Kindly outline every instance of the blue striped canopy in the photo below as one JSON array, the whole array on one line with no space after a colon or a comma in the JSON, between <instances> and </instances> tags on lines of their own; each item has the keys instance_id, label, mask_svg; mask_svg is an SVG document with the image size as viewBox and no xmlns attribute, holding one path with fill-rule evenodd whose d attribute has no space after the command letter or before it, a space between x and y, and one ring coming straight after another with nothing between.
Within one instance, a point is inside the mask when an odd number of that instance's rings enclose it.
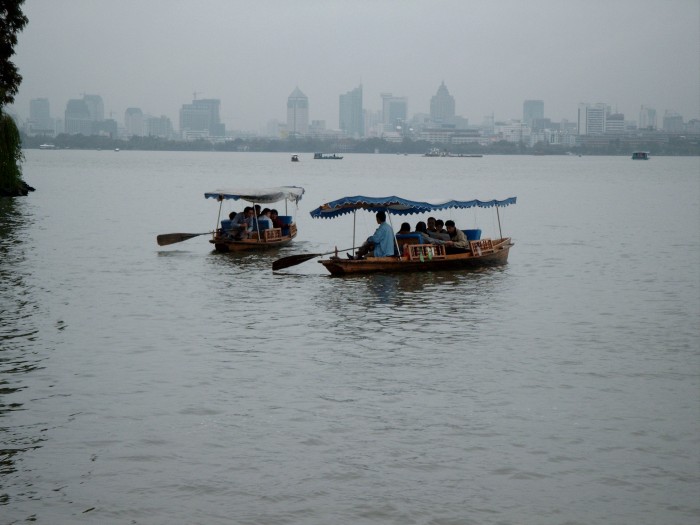
<instances>
[{"instance_id":1,"label":"blue striped canopy","mask_svg":"<svg viewBox=\"0 0 700 525\"><path fill-rule=\"evenodd\" d=\"M373 212L382 210L394 215L406 215L430 212L452 208L461 209L475 207L503 207L516 203L516 197L512 197L502 200L496 200L482 201L477 199L468 201L451 200L437 203L414 201L395 196L381 197L351 196L329 202L310 212L312 218L333 218L362 209Z\"/></svg>"},{"instance_id":2,"label":"blue striped canopy","mask_svg":"<svg viewBox=\"0 0 700 525\"><path fill-rule=\"evenodd\" d=\"M284 200L297 203L300 201L305 191L303 187L289 186L282 186L280 187L245 189L225 189L215 190L204 194L206 198L242 200L253 203L272 203Z\"/></svg>"}]
</instances>

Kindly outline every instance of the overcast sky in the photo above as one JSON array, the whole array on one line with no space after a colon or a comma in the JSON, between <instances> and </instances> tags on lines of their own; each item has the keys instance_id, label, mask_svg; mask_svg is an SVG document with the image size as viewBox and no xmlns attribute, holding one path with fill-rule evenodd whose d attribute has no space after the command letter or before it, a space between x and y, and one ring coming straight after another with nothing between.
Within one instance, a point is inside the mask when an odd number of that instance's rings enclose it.
<instances>
[{"instance_id":1,"label":"overcast sky","mask_svg":"<svg viewBox=\"0 0 700 525\"><path fill-rule=\"evenodd\" d=\"M408 97L408 113L429 112L430 99L443 81L456 100L456 113L479 125L492 112L497 120L521 119L524 99L543 99L546 116L557 122L564 118L575 121L578 102L607 103L631 120L637 120L641 104L655 108L660 122L665 110L677 111L687 120L700 117L700 0L166 0L26 0L23 9L30 22L20 35L14 59L24 79L12 110L28 117L30 99L44 97L50 100L52 116L62 118L67 101L84 93L102 95L106 114L123 123L125 108L137 107L154 116L167 115L178 129L179 107L196 97L221 99L221 116L228 129L258 130L270 119L286 120L286 99L297 85L309 98L309 120L325 120L328 128L338 128L338 97L362 84L364 109L380 110L382 91Z\"/></svg>"}]
</instances>

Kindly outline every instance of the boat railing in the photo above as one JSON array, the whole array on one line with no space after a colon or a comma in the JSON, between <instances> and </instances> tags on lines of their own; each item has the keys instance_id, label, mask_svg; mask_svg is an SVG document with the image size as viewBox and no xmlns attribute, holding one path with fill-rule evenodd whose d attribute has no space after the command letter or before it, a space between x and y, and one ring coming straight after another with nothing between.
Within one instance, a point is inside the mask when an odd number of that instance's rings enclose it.
<instances>
[{"instance_id":1,"label":"boat railing","mask_svg":"<svg viewBox=\"0 0 700 525\"><path fill-rule=\"evenodd\" d=\"M470 250L474 256L479 256L490 253L494 252L494 248L492 240L486 237L485 239L470 241Z\"/></svg>"},{"instance_id":2,"label":"boat railing","mask_svg":"<svg viewBox=\"0 0 700 525\"><path fill-rule=\"evenodd\" d=\"M422 261L436 259L444 259L446 256L445 248L443 245L423 244L407 244L408 259L412 261L418 260Z\"/></svg>"}]
</instances>

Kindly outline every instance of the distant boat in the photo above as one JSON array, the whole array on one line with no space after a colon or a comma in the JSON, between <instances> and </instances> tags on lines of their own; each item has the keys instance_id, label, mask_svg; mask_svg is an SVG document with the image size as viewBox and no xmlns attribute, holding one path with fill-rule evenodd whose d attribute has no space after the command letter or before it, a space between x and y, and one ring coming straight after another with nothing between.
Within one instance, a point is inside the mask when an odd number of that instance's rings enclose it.
<instances>
[{"instance_id":1,"label":"distant boat","mask_svg":"<svg viewBox=\"0 0 700 525\"><path fill-rule=\"evenodd\" d=\"M120 150L120 148L115 148L114 150L115 152L119 152Z\"/></svg>"},{"instance_id":2,"label":"distant boat","mask_svg":"<svg viewBox=\"0 0 700 525\"><path fill-rule=\"evenodd\" d=\"M343 156L339 156L335 154L330 155L321 153L314 153L314 159L321 160L339 160L343 159Z\"/></svg>"},{"instance_id":3,"label":"distant boat","mask_svg":"<svg viewBox=\"0 0 700 525\"><path fill-rule=\"evenodd\" d=\"M479 158L484 156L481 154L455 154L451 153L446 150L441 150L438 148L433 148L423 155L426 157L456 157L475 158Z\"/></svg>"},{"instance_id":4,"label":"distant boat","mask_svg":"<svg viewBox=\"0 0 700 525\"><path fill-rule=\"evenodd\" d=\"M299 156L297 154L293 154L291 157L291 161L294 162L299 162Z\"/></svg>"},{"instance_id":5,"label":"distant boat","mask_svg":"<svg viewBox=\"0 0 700 525\"><path fill-rule=\"evenodd\" d=\"M636 151L638 152L633 152L632 156L632 160L649 160L649 152L643 151Z\"/></svg>"},{"instance_id":6,"label":"distant boat","mask_svg":"<svg viewBox=\"0 0 700 525\"><path fill-rule=\"evenodd\" d=\"M50 144L46 143L48 144L41 144L39 147L39 149L49 150L50 149L56 149L56 147L54 144Z\"/></svg>"}]
</instances>

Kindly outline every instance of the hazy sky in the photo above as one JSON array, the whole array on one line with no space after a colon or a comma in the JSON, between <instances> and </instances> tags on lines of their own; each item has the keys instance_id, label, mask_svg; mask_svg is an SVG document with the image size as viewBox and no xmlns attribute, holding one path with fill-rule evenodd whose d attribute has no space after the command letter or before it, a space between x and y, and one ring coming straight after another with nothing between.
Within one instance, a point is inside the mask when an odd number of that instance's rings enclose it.
<instances>
[{"instance_id":1,"label":"hazy sky","mask_svg":"<svg viewBox=\"0 0 700 525\"><path fill-rule=\"evenodd\" d=\"M362 84L364 109L380 110L382 91L408 97L408 113L428 112L430 100L443 80L455 99L457 113L477 125L491 112L497 120L521 118L524 99L544 99L546 118L575 120L578 102L606 103L636 121L641 104L655 108L660 122L665 109L677 111L687 120L700 117L700 0L148 0L25 0L24 11L30 22L20 35L14 59L24 79L12 110L28 117L30 98L48 97L53 117L62 117L68 100L86 93L102 95L106 113L122 123L126 107L140 107L146 114L170 116L177 130L180 105L190 103L196 90L199 98L221 99L221 116L228 129L258 130L270 119L286 120L286 99L297 85L309 98L309 119L326 120L328 128L338 127L338 96Z\"/></svg>"}]
</instances>

